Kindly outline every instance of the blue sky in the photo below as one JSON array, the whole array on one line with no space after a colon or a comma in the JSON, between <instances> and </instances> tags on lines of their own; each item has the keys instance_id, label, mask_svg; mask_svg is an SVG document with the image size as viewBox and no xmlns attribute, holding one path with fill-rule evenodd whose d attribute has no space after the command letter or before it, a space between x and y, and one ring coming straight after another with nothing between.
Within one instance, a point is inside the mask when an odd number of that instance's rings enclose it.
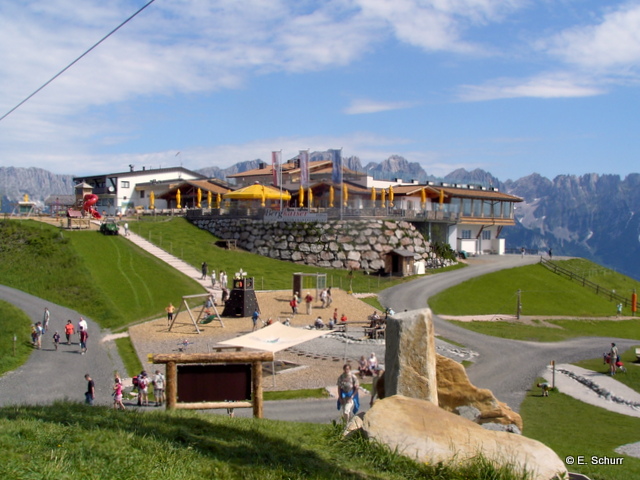
<instances>
[{"instance_id":1,"label":"blue sky","mask_svg":"<svg viewBox=\"0 0 640 480\"><path fill-rule=\"evenodd\" d=\"M344 156L358 155L363 165L397 154L420 164L430 174L442 176L457 168L484 169L504 181L538 173L550 179L561 174L609 173L624 176L637 171L640 148L640 1L560 0L360 0L296 1L262 0L156 0L148 8L0 123L0 166L40 167L56 173L80 175L128 170L128 165L155 167L181 165L191 170L211 166L226 167L243 160L268 159L272 150L282 150L284 158L294 157L300 149L323 150L342 147ZM0 7L0 116L7 112L146 3L138 0L4 0Z\"/></svg>"}]
</instances>

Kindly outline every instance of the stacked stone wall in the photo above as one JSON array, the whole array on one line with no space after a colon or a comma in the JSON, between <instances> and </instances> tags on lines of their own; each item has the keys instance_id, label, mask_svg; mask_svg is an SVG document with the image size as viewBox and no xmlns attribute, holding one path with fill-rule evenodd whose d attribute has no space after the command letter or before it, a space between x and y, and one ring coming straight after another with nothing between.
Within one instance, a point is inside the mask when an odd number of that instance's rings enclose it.
<instances>
[{"instance_id":1,"label":"stacked stone wall","mask_svg":"<svg viewBox=\"0 0 640 480\"><path fill-rule=\"evenodd\" d=\"M401 249L413 252L423 259L428 258L429 244L411 223L403 221L375 220L338 220L316 223L265 222L261 220L241 219L226 219L201 217L189 219L193 224L224 240L234 239L238 246L250 252L272 258L321 267L373 271L383 268L385 264L385 255L393 249Z\"/></svg>"}]
</instances>

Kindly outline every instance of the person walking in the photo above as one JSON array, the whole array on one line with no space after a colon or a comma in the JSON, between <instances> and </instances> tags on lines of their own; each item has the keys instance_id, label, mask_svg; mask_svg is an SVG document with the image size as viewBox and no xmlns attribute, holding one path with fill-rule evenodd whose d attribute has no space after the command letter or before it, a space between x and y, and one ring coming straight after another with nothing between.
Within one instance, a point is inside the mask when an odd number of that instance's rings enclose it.
<instances>
[{"instance_id":1,"label":"person walking","mask_svg":"<svg viewBox=\"0 0 640 480\"><path fill-rule=\"evenodd\" d=\"M616 362L617 364L619 358L619 354L618 349L615 343L611 343L611 348L609 354L609 362L610 376L614 376L616 372Z\"/></svg>"},{"instance_id":2,"label":"person walking","mask_svg":"<svg viewBox=\"0 0 640 480\"><path fill-rule=\"evenodd\" d=\"M84 329L80 331L80 350L82 355L84 355L87 351L87 347L88 333L87 329Z\"/></svg>"},{"instance_id":3,"label":"person walking","mask_svg":"<svg viewBox=\"0 0 640 480\"><path fill-rule=\"evenodd\" d=\"M348 422L350 420L351 416L357 414L359 407L359 397L358 393L359 389L359 383L357 378L351 371L351 365L347 363L343 367L343 373L339 376L337 381L338 395L337 407L341 412L342 421Z\"/></svg>"},{"instance_id":4,"label":"person walking","mask_svg":"<svg viewBox=\"0 0 640 480\"><path fill-rule=\"evenodd\" d=\"M55 350L56 350L57 352L60 341L60 336L57 330L54 334L53 337L53 341Z\"/></svg>"},{"instance_id":5,"label":"person walking","mask_svg":"<svg viewBox=\"0 0 640 480\"><path fill-rule=\"evenodd\" d=\"M305 297L306 311L307 315L311 315L312 313L312 305L313 297L308 291Z\"/></svg>"},{"instance_id":6,"label":"person walking","mask_svg":"<svg viewBox=\"0 0 640 480\"><path fill-rule=\"evenodd\" d=\"M125 237L128 237L129 235L129 227L128 222L125 222L124 227L124 231Z\"/></svg>"},{"instance_id":7,"label":"person walking","mask_svg":"<svg viewBox=\"0 0 640 480\"><path fill-rule=\"evenodd\" d=\"M167 316L168 326L170 326L174 316L175 308L172 304L171 301L168 306L165 309L166 313L167 311Z\"/></svg>"},{"instance_id":8,"label":"person walking","mask_svg":"<svg viewBox=\"0 0 640 480\"><path fill-rule=\"evenodd\" d=\"M257 329L257 324L260 314L259 310L257 309L255 309L252 315L252 324L253 322L252 331L258 330Z\"/></svg>"},{"instance_id":9,"label":"person walking","mask_svg":"<svg viewBox=\"0 0 640 480\"><path fill-rule=\"evenodd\" d=\"M126 409L123 403L123 386L120 378L117 375L115 378L115 383L113 388L114 392L113 394L114 398L114 409L122 409L123 411Z\"/></svg>"},{"instance_id":10,"label":"person walking","mask_svg":"<svg viewBox=\"0 0 640 480\"><path fill-rule=\"evenodd\" d=\"M37 349L41 349L42 345L42 337L43 333L42 326L41 322L37 322L35 326L35 331L36 337L35 344Z\"/></svg>"},{"instance_id":11,"label":"person walking","mask_svg":"<svg viewBox=\"0 0 640 480\"><path fill-rule=\"evenodd\" d=\"M201 265L201 271L202 275L201 276L201 280L203 280L207 278L208 270L208 266L205 260Z\"/></svg>"},{"instance_id":12,"label":"person walking","mask_svg":"<svg viewBox=\"0 0 640 480\"><path fill-rule=\"evenodd\" d=\"M138 388L139 394L138 401L138 405L143 406L141 405L148 406L148 377L146 371L143 371L138 377Z\"/></svg>"},{"instance_id":13,"label":"person walking","mask_svg":"<svg viewBox=\"0 0 640 480\"><path fill-rule=\"evenodd\" d=\"M50 317L50 313L48 307L45 307L44 310L43 320L42 325L43 333L46 333L47 330L49 325Z\"/></svg>"},{"instance_id":14,"label":"person walking","mask_svg":"<svg viewBox=\"0 0 640 480\"><path fill-rule=\"evenodd\" d=\"M165 390L165 379L163 374L158 370L156 370L153 382L154 389L155 405L160 406L164 404L165 398L164 392Z\"/></svg>"},{"instance_id":15,"label":"person walking","mask_svg":"<svg viewBox=\"0 0 640 480\"><path fill-rule=\"evenodd\" d=\"M65 326L65 334L67 342L67 345L70 345L70 341L71 337L75 332L75 329L73 324L70 318Z\"/></svg>"},{"instance_id":16,"label":"person walking","mask_svg":"<svg viewBox=\"0 0 640 480\"><path fill-rule=\"evenodd\" d=\"M88 405L93 406L95 398L95 384L93 380L87 372L84 377L87 382L87 390L85 393L85 403Z\"/></svg>"}]
</instances>

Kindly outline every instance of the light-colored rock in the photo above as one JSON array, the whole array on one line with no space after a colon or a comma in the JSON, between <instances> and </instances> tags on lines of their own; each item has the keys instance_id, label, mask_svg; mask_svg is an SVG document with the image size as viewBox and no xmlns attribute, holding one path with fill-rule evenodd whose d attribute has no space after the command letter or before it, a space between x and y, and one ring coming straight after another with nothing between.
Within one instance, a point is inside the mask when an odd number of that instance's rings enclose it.
<instances>
[{"instance_id":1,"label":"light-colored rock","mask_svg":"<svg viewBox=\"0 0 640 480\"><path fill-rule=\"evenodd\" d=\"M431 310L427 309L398 313L387 319L385 357L385 388L387 396L398 395L427 400L438 406L438 389L436 375L436 351Z\"/></svg>"},{"instance_id":2,"label":"light-colored rock","mask_svg":"<svg viewBox=\"0 0 640 480\"><path fill-rule=\"evenodd\" d=\"M480 411L475 422L482 424L490 422L505 425L516 425L520 431L524 430L521 416L504 403L497 400L490 390L478 388L471 383L463 366L455 361L438 354L436 364L439 406L447 411L454 412L462 407L474 407Z\"/></svg>"},{"instance_id":3,"label":"light-colored rock","mask_svg":"<svg viewBox=\"0 0 640 480\"><path fill-rule=\"evenodd\" d=\"M368 437L386 445L392 450L421 462L453 464L464 464L481 454L496 465L510 465L516 470L526 470L532 474L532 480L548 480L567 473L564 463L550 448L539 442L522 436L503 432L489 431L466 419L437 407L432 402L396 395L377 402L364 416L362 423L362 431Z\"/></svg>"}]
</instances>

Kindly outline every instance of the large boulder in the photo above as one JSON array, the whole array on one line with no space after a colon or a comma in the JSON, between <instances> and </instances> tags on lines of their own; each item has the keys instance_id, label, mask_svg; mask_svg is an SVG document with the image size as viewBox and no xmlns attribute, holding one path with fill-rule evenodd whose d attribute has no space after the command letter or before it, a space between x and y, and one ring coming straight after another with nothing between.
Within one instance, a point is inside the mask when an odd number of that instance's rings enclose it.
<instances>
[{"instance_id":1,"label":"large boulder","mask_svg":"<svg viewBox=\"0 0 640 480\"><path fill-rule=\"evenodd\" d=\"M387 396L400 395L427 400L438 406L438 391L436 375L436 354L434 330L431 311L426 309L396 314L386 320L385 375L385 391Z\"/></svg>"},{"instance_id":2,"label":"large boulder","mask_svg":"<svg viewBox=\"0 0 640 480\"><path fill-rule=\"evenodd\" d=\"M504 425L516 425L519 431L523 431L523 424L521 416L504 403L497 400L490 390L478 388L471 383L463 366L455 361L438 354L436 360L438 395L439 406L450 412L458 413L466 407L475 407L479 412L474 421L480 424L492 423Z\"/></svg>"},{"instance_id":3,"label":"large boulder","mask_svg":"<svg viewBox=\"0 0 640 480\"><path fill-rule=\"evenodd\" d=\"M496 465L510 465L517 471L527 470L532 476L532 480L551 480L557 475L566 475L567 471L561 459L549 448L540 442L518 435L497 431L489 431L471 421L442 409L428 401L396 395L376 402L364 416L361 429L365 436L386 445L392 450L421 462L453 464L465 464L480 454Z\"/></svg>"}]
</instances>

